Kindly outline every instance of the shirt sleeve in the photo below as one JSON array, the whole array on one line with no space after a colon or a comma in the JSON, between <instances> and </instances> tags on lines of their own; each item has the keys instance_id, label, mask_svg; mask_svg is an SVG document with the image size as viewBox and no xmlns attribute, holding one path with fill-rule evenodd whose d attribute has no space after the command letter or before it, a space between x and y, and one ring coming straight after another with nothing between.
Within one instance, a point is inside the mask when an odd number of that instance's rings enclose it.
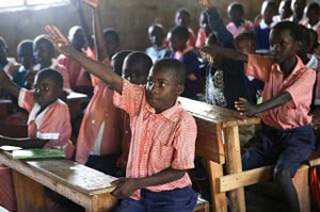
<instances>
[{"instance_id":1,"label":"shirt sleeve","mask_svg":"<svg viewBox=\"0 0 320 212\"><path fill-rule=\"evenodd\" d=\"M71 136L71 132L72 130L70 120L70 114L67 105L61 103L56 105L52 108L51 108L47 111L46 116L42 123L37 132L37 138L46 140L50 140L49 141L46 145L47 148L57 147L58 148L64 148L67 143L68 143Z\"/></svg>"},{"instance_id":2,"label":"shirt sleeve","mask_svg":"<svg viewBox=\"0 0 320 212\"><path fill-rule=\"evenodd\" d=\"M272 68L273 61L272 60L270 57L262 56L261 55L249 54L248 57L248 62L245 67L245 71L246 75L254 77L256 79L258 79L266 82L269 78L269 74Z\"/></svg>"},{"instance_id":3,"label":"shirt sleeve","mask_svg":"<svg viewBox=\"0 0 320 212\"><path fill-rule=\"evenodd\" d=\"M114 105L119 108L127 112L130 116L134 116L139 114L142 104L143 101L145 97L144 92L144 87L142 86L134 85L129 82L130 81L125 80L124 79L123 84L122 94L117 93L119 92L114 92L113 101Z\"/></svg>"},{"instance_id":4,"label":"shirt sleeve","mask_svg":"<svg viewBox=\"0 0 320 212\"><path fill-rule=\"evenodd\" d=\"M306 103L309 105L311 104L313 89L316 79L316 74L313 70L309 69L302 75L302 76L291 85L285 89L291 96L294 103L295 107L300 104L302 103Z\"/></svg>"},{"instance_id":5,"label":"shirt sleeve","mask_svg":"<svg viewBox=\"0 0 320 212\"><path fill-rule=\"evenodd\" d=\"M22 88L19 93L18 99L18 103L19 107L20 107L28 111L29 112L31 111L35 103L34 95L34 91L30 91L26 89Z\"/></svg>"},{"instance_id":6,"label":"shirt sleeve","mask_svg":"<svg viewBox=\"0 0 320 212\"><path fill-rule=\"evenodd\" d=\"M184 115L178 127L173 145L175 150L172 164L172 168L174 169L181 170L185 170L194 168L195 147L195 143L197 135L197 127L194 118L189 114L185 114L187 115Z\"/></svg>"}]
</instances>

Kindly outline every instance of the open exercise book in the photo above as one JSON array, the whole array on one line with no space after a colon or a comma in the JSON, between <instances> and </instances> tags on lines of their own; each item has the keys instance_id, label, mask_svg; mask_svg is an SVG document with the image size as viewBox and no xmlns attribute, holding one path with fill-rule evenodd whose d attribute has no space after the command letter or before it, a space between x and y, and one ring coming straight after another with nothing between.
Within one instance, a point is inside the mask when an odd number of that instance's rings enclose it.
<instances>
[{"instance_id":1,"label":"open exercise book","mask_svg":"<svg viewBox=\"0 0 320 212\"><path fill-rule=\"evenodd\" d=\"M12 159L18 159L22 160L27 159L38 159L57 158L64 158L64 151L61 149L23 149L19 147L11 146L1 146L0 149L4 150Z\"/></svg>"}]
</instances>

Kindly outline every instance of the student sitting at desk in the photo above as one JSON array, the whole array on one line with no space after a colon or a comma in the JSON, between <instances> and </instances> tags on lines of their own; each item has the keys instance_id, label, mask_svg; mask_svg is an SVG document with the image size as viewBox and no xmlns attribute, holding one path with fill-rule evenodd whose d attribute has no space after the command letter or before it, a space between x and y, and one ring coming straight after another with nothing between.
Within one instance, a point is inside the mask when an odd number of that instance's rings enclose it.
<instances>
[{"instance_id":1,"label":"student sitting at desk","mask_svg":"<svg viewBox=\"0 0 320 212\"><path fill-rule=\"evenodd\" d=\"M58 98L62 94L63 82L63 78L60 73L55 70L49 69L44 69L37 74L35 81L35 90L33 91L21 88L12 82L2 69L0 71L0 81L2 86L14 96L18 98L19 106L25 109L29 112L28 129L28 138L11 138L4 136L0 136L0 146L5 145L17 146L24 148L57 148L64 149L66 158L71 158L73 155L74 148L69 139L71 135L71 127L69 111L67 105ZM16 203L12 179L11 171L8 167L1 166L0 171L0 205L11 211L16 211Z\"/></svg>"},{"instance_id":2,"label":"student sitting at desk","mask_svg":"<svg viewBox=\"0 0 320 212\"><path fill-rule=\"evenodd\" d=\"M117 187L113 194L117 197L123 199L119 207L115 211L119 212L130 211L144 211L148 208L149 211L158 211L169 212L180 211L191 212L197 200L197 196L191 187L191 180L186 172L194 167L195 142L197 131L195 121L191 115L184 110L182 108L177 100L178 96L182 94L187 73L184 66L179 61L172 59L165 59L161 60L154 65L150 72L146 86L133 85L128 81L120 77L112 71L111 67L95 61L88 58L74 50L68 41L56 27L48 26L47 30L57 49L80 62L88 71L97 76L109 86L115 90L113 101L116 106L124 110L129 114L132 133L126 178L122 179L115 183Z\"/></svg>"}]
</instances>

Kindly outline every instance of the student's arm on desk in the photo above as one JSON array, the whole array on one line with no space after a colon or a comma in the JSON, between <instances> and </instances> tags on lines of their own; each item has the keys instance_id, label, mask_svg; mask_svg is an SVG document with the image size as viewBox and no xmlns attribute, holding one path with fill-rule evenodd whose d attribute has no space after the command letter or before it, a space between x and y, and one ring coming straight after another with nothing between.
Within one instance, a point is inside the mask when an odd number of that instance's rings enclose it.
<instances>
[{"instance_id":1,"label":"student's arm on desk","mask_svg":"<svg viewBox=\"0 0 320 212\"><path fill-rule=\"evenodd\" d=\"M14 138L0 135L0 146L8 145L11 146L15 146L20 147L24 149L38 148L42 148L48 141L48 140L39 139L21 138Z\"/></svg>"},{"instance_id":2,"label":"student's arm on desk","mask_svg":"<svg viewBox=\"0 0 320 212\"><path fill-rule=\"evenodd\" d=\"M100 62L95 61L87 57L83 54L74 49L65 36L61 33L59 29L54 26L46 26L46 30L48 33L52 42L57 50L66 55L67 55L81 64L86 70L99 78L108 85L112 87L118 93L122 94L123 83L123 79L115 73L113 71L111 67Z\"/></svg>"},{"instance_id":3,"label":"student's arm on desk","mask_svg":"<svg viewBox=\"0 0 320 212\"><path fill-rule=\"evenodd\" d=\"M285 91L276 96L276 97L266 101L261 104L257 105L253 105L249 103L246 99L240 98L239 97L239 101L236 101L235 104L235 108L243 115L252 116L266 111L280 106L283 105L292 100L292 96L287 92Z\"/></svg>"},{"instance_id":4,"label":"student's arm on desk","mask_svg":"<svg viewBox=\"0 0 320 212\"><path fill-rule=\"evenodd\" d=\"M0 81L1 87L8 91L9 92L14 96L17 97L19 96L20 88L20 87L13 82L12 81L4 71L2 67L0 67Z\"/></svg>"},{"instance_id":5,"label":"student's arm on desk","mask_svg":"<svg viewBox=\"0 0 320 212\"><path fill-rule=\"evenodd\" d=\"M200 50L202 53L211 57L215 57L215 55L220 55L225 58L228 59L236 60L237 61L248 62L248 55L244 54L239 51L235 50L236 49L217 47L219 46L214 47L210 47L206 46Z\"/></svg>"},{"instance_id":6,"label":"student's arm on desk","mask_svg":"<svg viewBox=\"0 0 320 212\"><path fill-rule=\"evenodd\" d=\"M154 175L147 177L133 179L135 178L126 178L120 179L117 181L115 181L116 188L113 194L115 196L122 199L123 199L132 195L131 194L137 190L142 189L147 187L160 185L175 181L183 177L185 174L187 170L178 170L170 168L168 168Z\"/></svg>"}]
</instances>

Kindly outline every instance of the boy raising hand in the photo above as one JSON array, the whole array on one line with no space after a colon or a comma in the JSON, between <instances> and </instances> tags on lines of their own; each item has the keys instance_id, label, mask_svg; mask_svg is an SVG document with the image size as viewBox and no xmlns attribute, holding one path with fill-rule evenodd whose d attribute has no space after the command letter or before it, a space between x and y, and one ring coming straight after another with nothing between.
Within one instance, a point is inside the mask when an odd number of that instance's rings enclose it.
<instances>
[{"instance_id":1,"label":"boy raising hand","mask_svg":"<svg viewBox=\"0 0 320 212\"><path fill-rule=\"evenodd\" d=\"M143 87L134 85L115 74L110 67L98 62L92 60L80 54L72 48L68 41L57 28L50 26L46 28L55 46L61 51L79 62L90 72L98 77L108 85L114 89L115 93L113 101L115 105L128 113L130 117L130 124L132 132L132 137L128 161L126 178L116 182L117 187L113 194L118 197L123 199L120 205L115 211L120 212L146 211L181 212L191 212L197 200L197 196L191 187L191 181L187 173L188 170L194 168L194 164L195 142L197 131L195 122L192 116L182 108L176 98L183 92L186 75L185 67L179 61L172 59L163 59L156 63L151 69L148 79L147 85Z\"/></svg>"}]
</instances>

